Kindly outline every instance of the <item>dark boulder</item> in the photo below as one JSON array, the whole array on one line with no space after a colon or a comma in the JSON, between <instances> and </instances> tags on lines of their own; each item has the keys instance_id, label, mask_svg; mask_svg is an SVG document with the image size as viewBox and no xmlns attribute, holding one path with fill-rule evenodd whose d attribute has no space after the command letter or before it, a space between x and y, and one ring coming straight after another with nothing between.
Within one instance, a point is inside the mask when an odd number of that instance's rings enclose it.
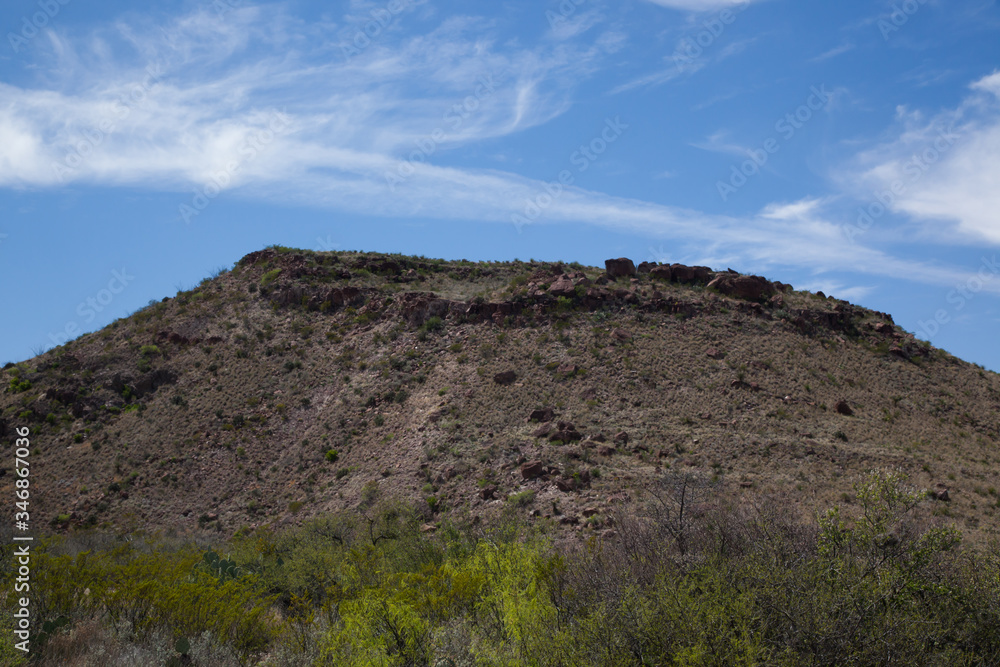
<instances>
[{"instance_id":1,"label":"dark boulder","mask_svg":"<svg viewBox=\"0 0 1000 667\"><path fill-rule=\"evenodd\" d=\"M543 409L534 410L529 417L529 422L546 422L551 421L554 417L554 412L552 408L545 408Z\"/></svg>"},{"instance_id":2,"label":"dark boulder","mask_svg":"<svg viewBox=\"0 0 1000 667\"><path fill-rule=\"evenodd\" d=\"M495 374L493 378L494 382L501 385L511 385L516 379L517 376L514 370L508 370Z\"/></svg>"},{"instance_id":3,"label":"dark boulder","mask_svg":"<svg viewBox=\"0 0 1000 667\"><path fill-rule=\"evenodd\" d=\"M524 480L530 480L540 477L545 474L545 467L541 461L533 461L531 462L527 462L521 465L520 470L521 475Z\"/></svg>"},{"instance_id":4,"label":"dark boulder","mask_svg":"<svg viewBox=\"0 0 1000 667\"><path fill-rule=\"evenodd\" d=\"M636 268L631 259L625 258L619 258L617 259L609 259L605 261L606 271L607 275L612 279L616 279L620 277L632 277L636 275Z\"/></svg>"}]
</instances>

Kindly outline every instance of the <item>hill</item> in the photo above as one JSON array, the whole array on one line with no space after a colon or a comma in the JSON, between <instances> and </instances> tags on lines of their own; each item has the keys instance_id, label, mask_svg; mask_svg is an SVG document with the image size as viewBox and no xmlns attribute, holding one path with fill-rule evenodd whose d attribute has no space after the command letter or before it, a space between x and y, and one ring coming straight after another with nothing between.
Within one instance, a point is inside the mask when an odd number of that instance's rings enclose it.
<instances>
[{"instance_id":1,"label":"hill","mask_svg":"<svg viewBox=\"0 0 1000 667\"><path fill-rule=\"evenodd\" d=\"M890 316L762 278L704 268L609 261L605 268L542 262L479 263L353 252L311 252L274 247L247 255L230 270L29 361L4 367L0 400L0 437L10 442L15 427L32 428L32 516L57 532L87 527L163 529L182 536L297 523L318 513L363 508L381 496L418 500L429 532L445 517L482 521L511 508L534 521L553 521L563 532L596 531L613 538L608 514L614 505L643 506L651 484L668 473L691 473L716 483L720 500L737 504L758 494L780 496L804 514L849 498L853 483L870 468L896 468L934 497L926 510L955 523L972 543L997 536L1000 378L936 349L894 325ZM13 493L12 458L6 457L0 485Z\"/></svg>"}]
</instances>

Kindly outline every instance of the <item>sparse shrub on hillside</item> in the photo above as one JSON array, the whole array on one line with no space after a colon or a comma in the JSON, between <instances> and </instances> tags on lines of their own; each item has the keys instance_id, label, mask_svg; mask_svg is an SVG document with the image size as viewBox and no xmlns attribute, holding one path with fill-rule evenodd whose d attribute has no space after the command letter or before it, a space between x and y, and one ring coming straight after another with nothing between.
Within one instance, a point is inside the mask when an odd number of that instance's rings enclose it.
<instances>
[{"instance_id":1,"label":"sparse shrub on hillside","mask_svg":"<svg viewBox=\"0 0 1000 667\"><path fill-rule=\"evenodd\" d=\"M433 316L428 318L420 328L421 331L428 332L437 332L444 328L444 322L441 317Z\"/></svg>"},{"instance_id":2,"label":"sparse shrub on hillside","mask_svg":"<svg viewBox=\"0 0 1000 667\"><path fill-rule=\"evenodd\" d=\"M282 271L280 268L278 268L267 272L263 275L260 282L262 286L266 286L270 284L276 280L280 275Z\"/></svg>"},{"instance_id":3,"label":"sparse shrub on hillside","mask_svg":"<svg viewBox=\"0 0 1000 667\"><path fill-rule=\"evenodd\" d=\"M536 493L534 490L527 490L512 494L507 498L507 502L513 506L523 508L531 505L534 501Z\"/></svg>"},{"instance_id":4,"label":"sparse shrub on hillside","mask_svg":"<svg viewBox=\"0 0 1000 667\"><path fill-rule=\"evenodd\" d=\"M9 386L9 391L12 393L19 393L29 391L32 387L31 382L25 379L21 379L15 376L10 379Z\"/></svg>"},{"instance_id":5,"label":"sparse shrub on hillside","mask_svg":"<svg viewBox=\"0 0 1000 667\"><path fill-rule=\"evenodd\" d=\"M377 481L372 480L365 483L361 491L361 500L364 505L371 505L375 501L379 494L379 485Z\"/></svg>"}]
</instances>

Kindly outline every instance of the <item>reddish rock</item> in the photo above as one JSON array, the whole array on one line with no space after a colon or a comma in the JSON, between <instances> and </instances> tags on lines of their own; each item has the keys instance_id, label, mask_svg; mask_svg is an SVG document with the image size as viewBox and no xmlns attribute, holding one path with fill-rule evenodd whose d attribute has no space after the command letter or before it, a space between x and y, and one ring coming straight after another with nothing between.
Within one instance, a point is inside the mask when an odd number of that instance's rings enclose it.
<instances>
[{"instance_id":1,"label":"reddish rock","mask_svg":"<svg viewBox=\"0 0 1000 667\"><path fill-rule=\"evenodd\" d=\"M658 265L654 262L643 261L638 265L637 270L639 274L643 274L648 273Z\"/></svg>"},{"instance_id":2,"label":"reddish rock","mask_svg":"<svg viewBox=\"0 0 1000 667\"><path fill-rule=\"evenodd\" d=\"M949 489L945 488L937 492L933 495L937 500L946 502L950 501Z\"/></svg>"},{"instance_id":3,"label":"reddish rock","mask_svg":"<svg viewBox=\"0 0 1000 667\"><path fill-rule=\"evenodd\" d=\"M571 375L576 373L579 371L579 367L577 365L569 363L565 363L560 365L556 369L558 373L566 375Z\"/></svg>"},{"instance_id":4,"label":"reddish rock","mask_svg":"<svg viewBox=\"0 0 1000 667\"><path fill-rule=\"evenodd\" d=\"M575 293L575 285L571 279L564 274L558 278L548 289L548 293L557 296L573 296Z\"/></svg>"},{"instance_id":5,"label":"reddish rock","mask_svg":"<svg viewBox=\"0 0 1000 667\"><path fill-rule=\"evenodd\" d=\"M632 260L625 258L619 258L617 259L609 259L605 261L606 271L607 275L611 278L616 279L620 277L631 277L636 275L636 268Z\"/></svg>"},{"instance_id":6,"label":"reddish rock","mask_svg":"<svg viewBox=\"0 0 1000 667\"><path fill-rule=\"evenodd\" d=\"M853 411L849 404L846 401L842 400L837 403L835 408L838 413L842 415L849 416L853 415Z\"/></svg>"},{"instance_id":7,"label":"reddish rock","mask_svg":"<svg viewBox=\"0 0 1000 667\"><path fill-rule=\"evenodd\" d=\"M556 481L556 485L559 491L567 493L574 491L576 487L576 482L572 479L560 479Z\"/></svg>"},{"instance_id":8,"label":"reddish rock","mask_svg":"<svg viewBox=\"0 0 1000 667\"><path fill-rule=\"evenodd\" d=\"M611 456L615 454L616 450L615 446L609 445L602 445L597 448L597 453L601 456Z\"/></svg>"},{"instance_id":9,"label":"reddish rock","mask_svg":"<svg viewBox=\"0 0 1000 667\"><path fill-rule=\"evenodd\" d=\"M721 293L727 296L755 301L774 294L774 287L767 279L759 276L734 276L730 274L724 274L717 277L708 283L708 287L715 288Z\"/></svg>"},{"instance_id":10,"label":"reddish rock","mask_svg":"<svg viewBox=\"0 0 1000 667\"><path fill-rule=\"evenodd\" d=\"M489 500L494 498L497 491L499 487L492 485L482 488L479 492L479 496L484 500Z\"/></svg>"},{"instance_id":11,"label":"reddish rock","mask_svg":"<svg viewBox=\"0 0 1000 667\"><path fill-rule=\"evenodd\" d=\"M541 463L543 462L535 460L537 461L527 462L520 466L520 472L523 479L528 480L534 479L545 474L545 466Z\"/></svg>"},{"instance_id":12,"label":"reddish rock","mask_svg":"<svg viewBox=\"0 0 1000 667\"><path fill-rule=\"evenodd\" d=\"M550 433L548 437L550 441L572 442L582 439L582 435L578 431L572 430L558 430Z\"/></svg>"},{"instance_id":13,"label":"reddish rock","mask_svg":"<svg viewBox=\"0 0 1000 667\"><path fill-rule=\"evenodd\" d=\"M615 435L614 440L617 443L623 444L627 444L629 440L628 432L622 431Z\"/></svg>"},{"instance_id":14,"label":"reddish rock","mask_svg":"<svg viewBox=\"0 0 1000 667\"><path fill-rule=\"evenodd\" d=\"M706 350L706 356L707 356L713 359L720 360L725 357L725 353L720 351L714 347Z\"/></svg>"},{"instance_id":15,"label":"reddish rock","mask_svg":"<svg viewBox=\"0 0 1000 667\"><path fill-rule=\"evenodd\" d=\"M541 438L546 437L553 431L552 425L547 423L540 426L532 433L533 437L537 438Z\"/></svg>"},{"instance_id":16,"label":"reddish rock","mask_svg":"<svg viewBox=\"0 0 1000 667\"><path fill-rule=\"evenodd\" d=\"M696 283L707 284L711 279L712 270L708 267L698 266L693 267L680 264L671 265L672 276L674 281L684 283Z\"/></svg>"},{"instance_id":17,"label":"reddish rock","mask_svg":"<svg viewBox=\"0 0 1000 667\"><path fill-rule=\"evenodd\" d=\"M651 277L669 282L673 280L673 272L670 266L664 265L659 265L652 268L649 273Z\"/></svg>"}]
</instances>

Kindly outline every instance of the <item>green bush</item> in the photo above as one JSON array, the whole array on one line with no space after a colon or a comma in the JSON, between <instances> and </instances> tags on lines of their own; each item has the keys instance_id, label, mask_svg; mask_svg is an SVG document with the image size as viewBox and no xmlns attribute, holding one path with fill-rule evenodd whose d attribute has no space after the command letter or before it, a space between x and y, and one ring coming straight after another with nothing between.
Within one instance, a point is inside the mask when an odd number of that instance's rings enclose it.
<instances>
[{"instance_id":1,"label":"green bush","mask_svg":"<svg viewBox=\"0 0 1000 667\"><path fill-rule=\"evenodd\" d=\"M278 278L282 271L280 268L266 272L261 279L261 286L266 286L273 282Z\"/></svg>"},{"instance_id":2,"label":"green bush","mask_svg":"<svg viewBox=\"0 0 1000 667\"><path fill-rule=\"evenodd\" d=\"M706 490L694 481L669 479L657 492L659 512L616 515L617 540L587 539L564 549L513 517L467 530L446 521L427 527L428 508L377 498L377 482L366 483L362 506L343 514L320 516L280 532L265 528L245 532L210 552L147 540L95 549L71 548L58 539L41 543L33 556L32 605L40 622L99 623L137 642L159 631L175 641L207 632L243 664L252 664L279 647L303 663L341 666L462 664L563 667L677 665L995 664L1000 653L1000 555L960 550L960 535L952 528L925 525L916 516L925 496L895 472L874 472L859 480L848 509L833 507L809 525L791 524L780 505L760 505L752 515L717 509L695 517L670 511ZM10 592L13 570L0 570L0 585ZM0 596L0 615L12 612L12 595ZM530 492L511 495L514 505L531 497Z\"/></svg>"}]
</instances>

